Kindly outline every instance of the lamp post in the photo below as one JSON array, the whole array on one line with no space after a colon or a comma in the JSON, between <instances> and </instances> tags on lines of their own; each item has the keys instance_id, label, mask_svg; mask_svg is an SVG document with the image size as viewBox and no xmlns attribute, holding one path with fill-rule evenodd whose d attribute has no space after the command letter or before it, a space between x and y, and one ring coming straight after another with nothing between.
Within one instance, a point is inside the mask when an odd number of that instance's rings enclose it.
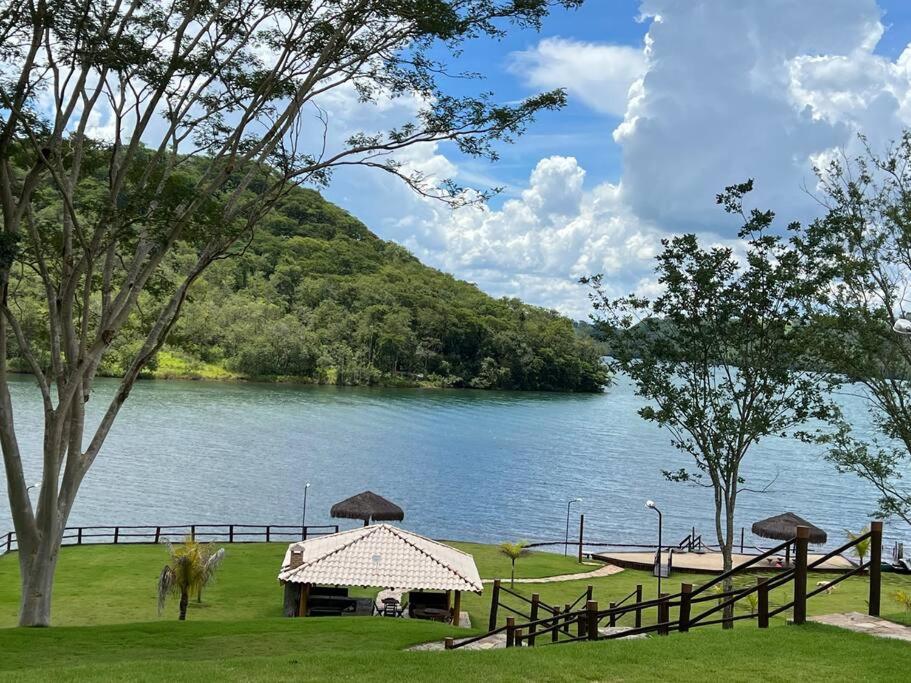
<instances>
[{"instance_id":1,"label":"lamp post","mask_svg":"<svg viewBox=\"0 0 911 683\"><path fill-rule=\"evenodd\" d=\"M583 502L581 498L575 498L568 501L567 505L566 522L566 527L564 549L564 556L566 557L568 553L568 545L569 523L570 508L573 503Z\"/></svg>"},{"instance_id":2,"label":"lamp post","mask_svg":"<svg viewBox=\"0 0 911 683\"><path fill-rule=\"evenodd\" d=\"M657 587L658 595L660 598L661 592L662 556L662 530L663 518L662 513L651 499L646 502L646 507L654 510L658 515L658 560Z\"/></svg>"},{"instance_id":3,"label":"lamp post","mask_svg":"<svg viewBox=\"0 0 911 683\"><path fill-rule=\"evenodd\" d=\"M305 485L303 501L302 514L302 540L306 540L306 521L307 499L308 492L310 485L309 480Z\"/></svg>"}]
</instances>

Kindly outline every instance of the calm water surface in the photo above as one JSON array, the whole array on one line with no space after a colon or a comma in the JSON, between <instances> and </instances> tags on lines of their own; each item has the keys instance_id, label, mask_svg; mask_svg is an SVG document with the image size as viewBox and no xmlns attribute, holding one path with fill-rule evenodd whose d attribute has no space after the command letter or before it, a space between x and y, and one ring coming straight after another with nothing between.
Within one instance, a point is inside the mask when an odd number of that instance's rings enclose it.
<instances>
[{"instance_id":1,"label":"calm water surface","mask_svg":"<svg viewBox=\"0 0 911 683\"><path fill-rule=\"evenodd\" d=\"M397 502L406 512L404 526L433 537L493 541L510 539L555 540L563 538L567 499L584 498L572 511L586 513L587 538L594 540L653 542L657 516L643 505L652 497L665 513L666 540L680 540L693 525L708 537L713 529L711 500L707 491L663 480L661 470L688 465L687 457L669 446L667 435L636 416L640 401L624 381L600 395L529 394L450 390L410 390L162 381L139 382L83 485L69 524L300 523L303 483L311 481L307 521L311 524L328 523L331 504L368 488ZM768 439L750 454L745 470L750 485L758 488L775 479L769 493L742 494L738 522L748 527L754 520L790 509L828 530L832 541L840 545L844 528L860 529L875 505L876 492L853 477L836 473L817 449L792 440ZM40 398L28 377L14 381L17 428L31 478L40 478ZM117 382L100 379L90 404L92 421L96 423ZM11 527L4 483L0 482L0 533ZM864 409L858 398L842 397L846 410L864 421Z\"/></svg>"}]
</instances>

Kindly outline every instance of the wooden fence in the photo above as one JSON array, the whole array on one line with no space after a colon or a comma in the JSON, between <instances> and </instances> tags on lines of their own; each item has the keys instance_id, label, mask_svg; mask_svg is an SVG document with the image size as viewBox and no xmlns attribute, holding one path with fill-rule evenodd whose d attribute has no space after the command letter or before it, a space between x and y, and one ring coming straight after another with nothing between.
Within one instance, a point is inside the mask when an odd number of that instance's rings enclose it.
<instances>
[{"instance_id":1,"label":"wooden fence","mask_svg":"<svg viewBox=\"0 0 911 683\"><path fill-rule=\"evenodd\" d=\"M468 640L446 639L446 649L454 649L499 633L506 633L506 646L532 646L539 642L559 643L586 640L607 640L648 633L666 635L672 630L686 632L693 628L720 624L731 629L735 621L755 619L759 628L767 628L771 618L792 609L792 623L805 624L807 601L852 576L868 571L869 579L868 612L877 617L880 611L882 538L882 521L873 521L869 532L808 563L808 527L798 527L796 536L697 587L684 583L677 594L662 594L652 600L642 600L641 585L636 592L636 601L625 604L631 595L601 611L597 601L588 599L583 609L553 614L519 624L510 616L505 626L498 628L492 618L490 632ZM870 539L869 560L810 591L807 586L808 571L818 567L828 560ZM754 585L720 591L711 589L722 586L736 574L752 569L760 562L782 552L791 547L795 557L794 565L771 577L758 577ZM770 610L769 592L791 583L792 588L791 600ZM636 613L635 627L621 631L599 632L603 621L612 626L629 613ZM735 614L727 608L753 594L756 594L756 609L744 614ZM657 609L656 623L643 626L641 620L642 611ZM676 609L676 618L672 618L672 609Z\"/></svg>"},{"instance_id":2,"label":"wooden fence","mask_svg":"<svg viewBox=\"0 0 911 683\"><path fill-rule=\"evenodd\" d=\"M201 541L226 543L295 541L339 532L339 525L264 525L242 524L185 524L187 525L94 526L67 527L63 532L62 545L111 544L156 544L166 540L177 541L188 536ZM19 548L15 532L10 532L0 538L0 556Z\"/></svg>"}]
</instances>

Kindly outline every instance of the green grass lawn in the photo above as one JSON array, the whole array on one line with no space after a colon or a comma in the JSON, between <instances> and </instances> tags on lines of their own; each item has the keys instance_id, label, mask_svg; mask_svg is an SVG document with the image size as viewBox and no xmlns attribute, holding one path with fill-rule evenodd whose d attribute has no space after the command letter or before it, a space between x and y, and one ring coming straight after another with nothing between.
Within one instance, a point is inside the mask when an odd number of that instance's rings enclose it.
<instances>
[{"instance_id":1,"label":"green grass lawn","mask_svg":"<svg viewBox=\"0 0 911 683\"><path fill-rule=\"evenodd\" d=\"M241 680L355 678L377 681L402 678L499 681L527 677L539 680L689 680L715 676L728 680L796 681L830 679L896 680L896 672L906 669L910 645L819 626L787 627L784 614L764 633L751 622L738 622L733 632L711 627L664 638L561 645L508 651L416 653L401 651L410 645L467 633L445 625L417 621L366 618L281 619L282 592L275 578L286 544L231 544L217 580L205 593L202 605L191 602L187 623L176 622L177 604L172 601L161 618L156 614L155 583L167 555L163 545L65 547L61 554L54 603L54 628L43 630L0 628L0 679L33 680L117 679L154 680L173 677ZM866 610L867 580L863 577L846 580L832 594L823 594L808 602L809 614ZM655 579L645 572L627 570L613 576L591 579L595 598L603 608L643 583L646 598L655 595ZM18 566L15 553L0 558L0 627L15 625L18 602ZM550 576L595 568L555 554L537 553L518 561L518 576ZM537 591L545 602L562 605L579 597L589 580L540 584L515 584L516 591L528 596ZM455 543L474 555L482 577L508 577L509 562L491 546ZM911 590L911 577L884 573L882 612L911 624L892 596L898 589ZM488 590L481 596L465 596L462 607L470 612L475 625L485 631L490 599ZM666 591L678 591L680 582L702 583L710 577L675 573L663 586ZM770 598L773 607L789 600L789 589L779 589ZM809 587L832 576L812 574ZM516 598L503 598L513 607L526 609ZM645 614L646 623L655 621L654 612ZM743 577L738 584L755 581L755 577Z\"/></svg>"},{"instance_id":2,"label":"green grass lawn","mask_svg":"<svg viewBox=\"0 0 911 683\"><path fill-rule=\"evenodd\" d=\"M178 622L32 630L0 629L0 677L18 680L266 680L393 680L502 681L527 680L670 681L714 679L728 681L900 680L909 655L909 645L811 624L801 627L776 626L764 632L750 626L729 632L712 629L643 640L572 644L482 652L401 652L407 645L441 637L450 630L443 625L402 620L325 618L300 620L278 619L226 622Z\"/></svg>"},{"instance_id":3,"label":"green grass lawn","mask_svg":"<svg viewBox=\"0 0 911 683\"><path fill-rule=\"evenodd\" d=\"M54 595L53 625L84 625L121 623L156 620L156 584L158 575L167 558L165 545L133 545L64 547L61 552ZM281 616L282 592L276 578L287 543L227 544L226 558L215 583L205 591L203 604L191 601L189 620L255 619ZM574 559L550 553L537 552L519 560L517 577L540 577L591 570L596 567L578 564ZM17 559L15 553L0 557L0 628L16 625L19 595ZM509 560L498 553L495 546L470 543L452 543L457 547L473 554L482 578L509 576ZM162 619L173 619L178 605L170 603ZM485 603L483 599L471 595L472 610ZM356 591L365 595L371 591Z\"/></svg>"}]
</instances>

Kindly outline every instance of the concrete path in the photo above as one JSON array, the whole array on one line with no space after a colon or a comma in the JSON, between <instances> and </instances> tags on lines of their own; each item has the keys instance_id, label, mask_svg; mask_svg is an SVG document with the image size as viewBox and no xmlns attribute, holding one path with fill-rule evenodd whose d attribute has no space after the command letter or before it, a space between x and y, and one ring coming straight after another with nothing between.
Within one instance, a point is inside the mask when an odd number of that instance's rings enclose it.
<instances>
[{"instance_id":1,"label":"concrete path","mask_svg":"<svg viewBox=\"0 0 911 683\"><path fill-rule=\"evenodd\" d=\"M506 648L506 637L505 633L500 633L495 635L487 637L458 649L461 650L472 650L476 651L481 650L486 650ZM409 651L445 651L445 642L441 641L435 641L437 642L425 643L408 648ZM631 629L628 627L604 627L599 629L599 633L603 636L618 633L622 633ZM550 634L541 637L539 642L550 642ZM636 634L628 638L644 638L646 634ZM460 642L457 638L456 643Z\"/></svg>"},{"instance_id":2,"label":"concrete path","mask_svg":"<svg viewBox=\"0 0 911 683\"><path fill-rule=\"evenodd\" d=\"M911 627L899 624L880 618L856 612L851 612L809 617L807 620L834 626L857 632L865 633L878 637L896 639L911 642Z\"/></svg>"},{"instance_id":3,"label":"concrete path","mask_svg":"<svg viewBox=\"0 0 911 683\"><path fill-rule=\"evenodd\" d=\"M515 583L528 584L537 584L558 582L579 580L583 580L608 576L622 572L624 568L608 564L600 567L592 571L536 578L519 578L515 579ZM494 579L483 579L482 582L488 584L493 583ZM500 579L501 583L506 584L510 582L509 578Z\"/></svg>"}]
</instances>

